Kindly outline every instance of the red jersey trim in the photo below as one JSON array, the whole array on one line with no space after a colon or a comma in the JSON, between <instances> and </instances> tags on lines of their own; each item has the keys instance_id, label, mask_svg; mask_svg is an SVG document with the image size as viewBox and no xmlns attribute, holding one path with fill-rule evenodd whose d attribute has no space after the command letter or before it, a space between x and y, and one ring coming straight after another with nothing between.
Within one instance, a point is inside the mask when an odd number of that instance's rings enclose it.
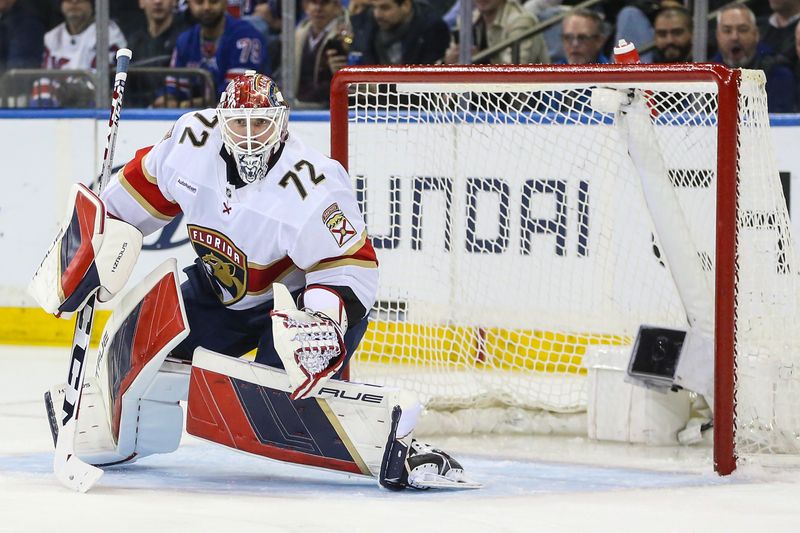
<instances>
[{"instance_id":1,"label":"red jersey trim","mask_svg":"<svg viewBox=\"0 0 800 533\"><path fill-rule=\"evenodd\" d=\"M247 295L259 295L264 293L271 289L272 283L279 281L284 278L297 269L296 266L289 257L284 257L266 266L248 262L247 266L248 272Z\"/></svg>"},{"instance_id":2,"label":"red jersey trim","mask_svg":"<svg viewBox=\"0 0 800 533\"><path fill-rule=\"evenodd\" d=\"M344 266L358 266L364 268L378 268L378 261L373 247L366 233L364 233L359 241L346 251L343 255L322 260L307 270L309 272L324 270Z\"/></svg>"},{"instance_id":3,"label":"red jersey trim","mask_svg":"<svg viewBox=\"0 0 800 533\"><path fill-rule=\"evenodd\" d=\"M181 212L180 206L164 197L157 185L157 179L148 173L144 166L144 157L154 148L150 146L137 151L133 159L126 164L119 174L119 180L124 189L152 216L157 219L169 221Z\"/></svg>"}]
</instances>

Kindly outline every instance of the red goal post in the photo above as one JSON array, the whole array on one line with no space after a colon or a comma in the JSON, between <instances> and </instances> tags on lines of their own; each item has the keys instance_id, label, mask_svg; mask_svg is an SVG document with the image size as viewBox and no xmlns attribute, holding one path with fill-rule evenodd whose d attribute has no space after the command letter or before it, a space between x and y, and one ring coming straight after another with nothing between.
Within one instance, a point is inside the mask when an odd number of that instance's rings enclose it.
<instances>
[{"instance_id":1,"label":"red goal post","mask_svg":"<svg viewBox=\"0 0 800 533\"><path fill-rule=\"evenodd\" d=\"M718 110L714 126L716 130L716 202L715 213L716 235L713 284L715 297L714 312L714 467L721 474L729 474L736 468L737 452L735 445L736 405L736 348L737 208L739 171L738 167L741 71L710 64L687 64L683 65L595 65L565 66L551 65L360 67L342 69L334 77L331 88L331 155L347 169L351 166L351 139L349 131L354 122L353 111L348 104L353 100L353 87L359 84L373 84L380 88L398 84L450 85L463 83L478 89L481 85L511 87L531 84L551 87L600 86L607 84L630 84L637 87L645 87L649 85L705 83L715 85ZM386 112L394 112L398 109L390 104ZM350 167L351 175L361 170ZM387 158L394 147L388 146Z\"/></svg>"}]
</instances>

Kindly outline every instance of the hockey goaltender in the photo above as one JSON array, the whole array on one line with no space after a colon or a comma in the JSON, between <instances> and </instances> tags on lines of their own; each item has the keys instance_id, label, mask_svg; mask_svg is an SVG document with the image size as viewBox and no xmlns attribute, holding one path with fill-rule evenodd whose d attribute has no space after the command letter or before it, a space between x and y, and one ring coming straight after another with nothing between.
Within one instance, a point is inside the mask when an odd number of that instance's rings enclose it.
<instances>
[{"instance_id":1,"label":"hockey goaltender","mask_svg":"<svg viewBox=\"0 0 800 533\"><path fill-rule=\"evenodd\" d=\"M378 263L346 171L335 161L314 150L288 130L289 109L273 79L249 71L229 82L217 108L184 114L156 145L140 149L98 196L82 185L73 186L66 219L31 285L31 292L44 310L66 318L79 311L93 295L106 302L124 287L139 255L142 239L182 213L197 260L184 270L188 279L179 285L175 260L166 261L116 301L95 358L87 357L85 385L79 395L73 451L82 461L103 468L130 463L152 454L173 452L179 445L183 424L181 401L187 401L186 428L189 433L213 443L276 460L375 478L386 488L477 488L464 474L461 465L448 454L411 438L421 408L417 398L405 391L340 380L341 374L365 333L378 282ZM56 412L70 388L67 384L53 387L46 397L55 440L69 416ZM255 362L240 357L256 349Z\"/></svg>"}]
</instances>

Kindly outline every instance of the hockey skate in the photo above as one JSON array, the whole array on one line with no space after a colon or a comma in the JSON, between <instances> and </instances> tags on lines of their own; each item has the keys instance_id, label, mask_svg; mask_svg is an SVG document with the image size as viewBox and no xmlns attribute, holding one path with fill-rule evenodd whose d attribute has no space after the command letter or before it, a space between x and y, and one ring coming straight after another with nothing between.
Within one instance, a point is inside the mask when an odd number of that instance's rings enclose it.
<instances>
[{"instance_id":1,"label":"hockey skate","mask_svg":"<svg viewBox=\"0 0 800 533\"><path fill-rule=\"evenodd\" d=\"M480 488L481 484L472 481L465 475L461 464L445 452L412 438L406 461L406 476L405 483L409 486L417 489L442 488Z\"/></svg>"},{"instance_id":2,"label":"hockey skate","mask_svg":"<svg viewBox=\"0 0 800 533\"><path fill-rule=\"evenodd\" d=\"M403 438L395 438L400 411L398 406L393 413L393 426L385 452L379 479L380 485L391 490L400 490L410 487L422 490L433 488L456 489L468 489L481 488L481 484L471 480L466 476L460 463L454 459L447 453L411 438L410 446L407 439L411 436Z\"/></svg>"}]
</instances>

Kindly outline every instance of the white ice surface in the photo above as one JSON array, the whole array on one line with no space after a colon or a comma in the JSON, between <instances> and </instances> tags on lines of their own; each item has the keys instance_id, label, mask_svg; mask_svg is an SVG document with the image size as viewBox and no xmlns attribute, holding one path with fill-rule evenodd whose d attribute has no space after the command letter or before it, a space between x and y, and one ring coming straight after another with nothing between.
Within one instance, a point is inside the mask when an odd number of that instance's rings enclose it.
<instances>
[{"instance_id":1,"label":"white ice surface","mask_svg":"<svg viewBox=\"0 0 800 533\"><path fill-rule=\"evenodd\" d=\"M109 470L88 494L73 493L60 485L51 473L52 445L41 396L51 384L65 379L67 357L64 349L0 346L0 532L228 532L338 531L357 532L404 531L468 532L545 531L592 532L800 532L800 470L747 468L726 479L712 474L708 448L646 448L623 445L596 445L581 439L558 439L543 437L447 437L435 442L458 457L473 478L486 484L482 490L457 492L388 492L371 481L285 465L250 457L185 436L180 449L173 454L151 457L130 466Z\"/></svg>"}]
</instances>

